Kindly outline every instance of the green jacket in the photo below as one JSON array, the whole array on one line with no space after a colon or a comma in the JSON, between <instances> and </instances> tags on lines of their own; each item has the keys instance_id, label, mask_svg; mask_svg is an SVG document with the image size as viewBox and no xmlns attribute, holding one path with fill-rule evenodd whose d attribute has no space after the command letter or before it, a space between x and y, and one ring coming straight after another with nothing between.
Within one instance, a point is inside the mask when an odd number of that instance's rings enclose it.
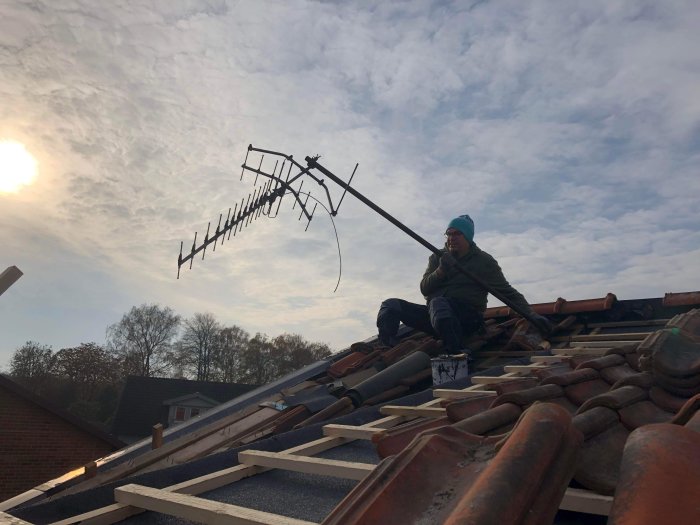
<instances>
[{"instance_id":1,"label":"green jacket","mask_svg":"<svg viewBox=\"0 0 700 525\"><path fill-rule=\"evenodd\" d=\"M486 309L488 292L478 284L455 269L451 269L446 276L442 277L435 273L439 265L440 257L446 250L442 249L439 254L432 254L429 259L428 265L420 284L420 290L427 300L440 296L464 299L481 313ZM457 260L458 265L478 277L490 287L527 313L531 313L532 309L522 295L507 282L500 267L493 257L479 248L476 244L472 243L467 254Z\"/></svg>"}]
</instances>

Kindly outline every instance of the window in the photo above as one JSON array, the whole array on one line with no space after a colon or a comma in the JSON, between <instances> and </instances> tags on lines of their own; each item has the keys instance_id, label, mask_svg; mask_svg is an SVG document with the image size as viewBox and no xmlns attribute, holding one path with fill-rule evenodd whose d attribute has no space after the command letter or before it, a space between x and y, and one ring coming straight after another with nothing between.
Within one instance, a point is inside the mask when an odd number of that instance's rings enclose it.
<instances>
[{"instance_id":1,"label":"window","mask_svg":"<svg viewBox=\"0 0 700 525\"><path fill-rule=\"evenodd\" d=\"M190 417L194 417L199 415L200 411L200 409L198 408L191 408L190 411Z\"/></svg>"}]
</instances>

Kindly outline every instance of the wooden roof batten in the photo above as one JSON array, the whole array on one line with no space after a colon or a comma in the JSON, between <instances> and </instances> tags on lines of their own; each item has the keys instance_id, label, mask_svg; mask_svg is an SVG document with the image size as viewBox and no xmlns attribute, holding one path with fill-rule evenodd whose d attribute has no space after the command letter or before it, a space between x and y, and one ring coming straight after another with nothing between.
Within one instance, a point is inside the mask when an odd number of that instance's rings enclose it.
<instances>
[{"instance_id":1,"label":"wooden roof batten","mask_svg":"<svg viewBox=\"0 0 700 525\"><path fill-rule=\"evenodd\" d=\"M78 524L107 525L148 510L209 523L292 525L313 523L284 516L193 497L274 468L358 480L363 478L376 467L370 464L332 460L310 457L357 439L370 440L374 434L419 417L440 417L445 411L439 406L442 400L487 393L495 396L496 392L487 388L494 383L525 378L535 369L545 368L545 364L538 362L533 355L532 364L512 369L501 376L485 377L477 383L460 390L435 389L436 398L416 407L384 405L380 411L387 416L361 426L329 424L323 426L324 437L277 453L249 450L238 453L241 464L161 489L156 489L130 484L115 488L115 504L53 523L52 525L73 525ZM614 498L583 489L567 488L559 509L608 516ZM609 347L590 348L590 355L603 355ZM578 349L574 349L574 355L579 354ZM565 360L571 356L560 356ZM146 495L138 498L137 493Z\"/></svg>"}]
</instances>

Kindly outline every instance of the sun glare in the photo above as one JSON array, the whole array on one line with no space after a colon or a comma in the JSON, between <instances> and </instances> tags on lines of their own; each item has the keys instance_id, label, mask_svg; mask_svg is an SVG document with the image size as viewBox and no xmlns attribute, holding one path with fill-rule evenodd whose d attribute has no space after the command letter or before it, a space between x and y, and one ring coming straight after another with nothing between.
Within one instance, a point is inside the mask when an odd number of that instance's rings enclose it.
<instances>
[{"instance_id":1,"label":"sun glare","mask_svg":"<svg viewBox=\"0 0 700 525\"><path fill-rule=\"evenodd\" d=\"M16 193L24 186L30 185L34 180L37 174L37 161L26 149L24 145L18 142L12 141L0 141L0 193Z\"/></svg>"}]
</instances>

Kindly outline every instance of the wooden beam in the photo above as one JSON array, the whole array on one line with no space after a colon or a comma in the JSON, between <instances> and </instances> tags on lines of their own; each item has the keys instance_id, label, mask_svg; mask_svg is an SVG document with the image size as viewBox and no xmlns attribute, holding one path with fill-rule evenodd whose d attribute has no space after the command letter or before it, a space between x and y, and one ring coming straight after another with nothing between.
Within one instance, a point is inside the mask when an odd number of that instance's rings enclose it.
<instances>
[{"instance_id":1,"label":"wooden beam","mask_svg":"<svg viewBox=\"0 0 700 525\"><path fill-rule=\"evenodd\" d=\"M580 356L602 356L610 348L597 348L583 347L581 348L570 348L552 349L552 353L555 355Z\"/></svg>"},{"instance_id":2,"label":"wooden beam","mask_svg":"<svg viewBox=\"0 0 700 525\"><path fill-rule=\"evenodd\" d=\"M583 341L579 342L575 341L570 342L569 345L572 348L603 348L607 349L631 345L637 345L641 342L638 340L619 340L615 341L605 340L600 341Z\"/></svg>"},{"instance_id":3,"label":"wooden beam","mask_svg":"<svg viewBox=\"0 0 700 525\"><path fill-rule=\"evenodd\" d=\"M419 417L427 417L431 418L442 417L446 415L446 412L444 408L422 407L386 405L380 408L380 413L387 415L395 415Z\"/></svg>"},{"instance_id":4,"label":"wooden beam","mask_svg":"<svg viewBox=\"0 0 700 525\"><path fill-rule=\"evenodd\" d=\"M270 470L259 466L239 465L198 477L167 487L163 490L179 493L195 495L210 491L246 478ZM141 513L142 509L124 504L114 504L50 524L54 525L110 525L133 515ZM314 441L302 444L286 450L287 453L304 454L312 455L335 447L350 440L340 437L325 437Z\"/></svg>"},{"instance_id":5,"label":"wooden beam","mask_svg":"<svg viewBox=\"0 0 700 525\"><path fill-rule=\"evenodd\" d=\"M333 424L328 424L323 426L323 432L325 436L339 436L351 439L371 440L372 437L375 433L387 430L383 428Z\"/></svg>"},{"instance_id":6,"label":"wooden beam","mask_svg":"<svg viewBox=\"0 0 700 525\"><path fill-rule=\"evenodd\" d=\"M521 376L517 374L512 373L508 373L500 376L472 376L470 379L473 385L482 385L500 383L506 382L521 378Z\"/></svg>"},{"instance_id":7,"label":"wooden beam","mask_svg":"<svg viewBox=\"0 0 700 525\"><path fill-rule=\"evenodd\" d=\"M594 334L567 336L555 336L550 339L553 342L564 342L607 341L639 341L643 340L653 332L630 332L628 333Z\"/></svg>"},{"instance_id":8,"label":"wooden beam","mask_svg":"<svg viewBox=\"0 0 700 525\"><path fill-rule=\"evenodd\" d=\"M559 509L577 512L607 516L609 515L614 499L610 496L601 495L591 491L573 488L568 488L565 493L559 507Z\"/></svg>"},{"instance_id":9,"label":"wooden beam","mask_svg":"<svg viewBox=\"0 0 700 525\"><path fill-rule=\"evenodd\" d=\"M8 510L18 506L25 503L39 499L45 497L45 491L35 488L27 491L4 501L0 502L0 512Z\"/></svg>"},{"instance_id":10,"label":"wooden beam","mask_svg":"<svg viewBox=\"0 0 700 525\"><path fill-rule=\"evenodd\" d=\"M557 363L562 363L570 360L573 356L561 355L554 355L552 356L534 356L530 358L533 363L552 364Z\"/></svg>"},{"instance_id":11,"label":"wooden beam","mask_svg":"<svg viewBox=\"0 0 700 525\"><path fill-rule=\"evenodd\" d=\"M288 470L310 474L322 475L346 479L361 480L365 478L367 474L374 470L375 465L369 464L294 455L254 450L249 450L238 453L238 458L241 463L251 465Z\"/></svg>"},{"instance_id":12,"label":"wooden beam","mask_svg":"<svg viewBox=\"0 0 700 525\"><path fill-rule=\"evenodd\" d=\"M611 328L634 327L659 326L666 325L670 319L654 319L652 320L626 321L612 322L592 323L588 324L588 328Z\"/></svg>"},{"instance_id":13,"label":"wooden beam","mask_svg":"<svg viewBox=\"0 0 700 525\"><path fill-rule=\"evenodd\" d=\"M464 390L442 389L434 389L433 392L434 397L444 399L465 399L473 397L480 397L486 395L495 397L498 392L491 390Z\"/></svg>"},{"instance_id":14,"label":"wooden beam","mask_svg":"<svg viewBox=\"0 0 700 525\"><path fill-rule=\"evenodd\" d=\"M541 364L533 364L529 365L508 365L504 366L504 371L508 373L514 373L524 375L530 374L534 370L546 368L546 366Z\"/></svg>"},{"instance_id":15,"label":"wooden beam","mask_svg":"<svg viewBox=\"0 0 700 525\"><path fill-rule=\"evenodd\" d=\"M7 525L32 525L31 523L1 511L0 512L0 524Z\"/></svg>"},{"instance_id":16,"label":"wooden beam","mask_svg":"<svg viewBox=\"0 0 700 525\"><path fill-rule=\"evenodd\" d=\"M151 448L156 449L160 448L163 444L163 432L164 428L162 424L158 423L152 427L152 433Z\"/></svg>"},{"instance_id":17,"label":"wooden beam","mask_svg":"<svg viewBox=\"0 0 700 525\"><path fill-rule=\"evenodd\" d=\"M118 502L169 515L193 521L218 525L312 525L312 522L305 521L251 509L186 495L134 484L130 484L115 489L115 498Z\"/></svg>"},{"instance_id":18,"label":"wooden beam","mask_svg":"<svg viewBox=\"0 0 700 525\"><path fill-rule=\"evenodd\" d=\"M23 274L21 270L15 266L10 266L0 274L0 295L1 295L20 278Z\"/></svg>"}]
</instances>

